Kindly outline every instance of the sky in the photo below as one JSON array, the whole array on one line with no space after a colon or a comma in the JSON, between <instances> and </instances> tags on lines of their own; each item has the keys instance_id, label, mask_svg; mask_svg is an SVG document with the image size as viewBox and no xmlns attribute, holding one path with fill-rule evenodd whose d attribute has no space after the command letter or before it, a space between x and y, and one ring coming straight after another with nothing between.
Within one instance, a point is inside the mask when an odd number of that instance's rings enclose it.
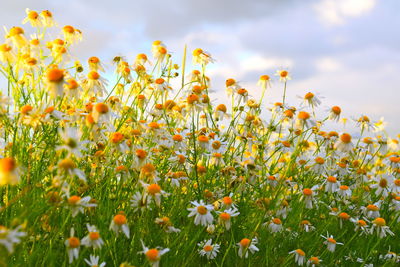
<instances>
[{"instance_id":1,"label":"sky","mask_svg":"<svg viewBox=\"0 0 400 267\"><path fill-rule=\"evenodd\" d=\"M400 20L398 13L400 1L396 0L302 0L206 0L200 1L178 0L161 1L105 0L33 0L11 1L1 0L0 24L9 27L20 24L25 15L25 8L39 11L49 9L60 26L71 25L83 31L83 40L72 52L78 59L86 59L96 55L106 62L111 62L114 55L125 56L132 61L137 53L150 53L151 42L162 39L179 63L185 43L190 51L198 47L210 53L216 61L208 69L217 103L225 101L224 82L227 78L235 78L256 98L261 96L261 90L256 84L260 75L265 74L273 76L277 69L288 69L292 78L288 85L288 103L295 106L301 101L297 98L310 91L322 97L321 112L335 105L341 106L344 117L351 119L366 115L373 121L378 121L382 116L387 123L387 130L392 136L400 133L399 103L400 99ZM268 105L280 100L282 96L282 86L275 77L271 88L267 91L265 100Z\"/></svg>"}]
</instances>

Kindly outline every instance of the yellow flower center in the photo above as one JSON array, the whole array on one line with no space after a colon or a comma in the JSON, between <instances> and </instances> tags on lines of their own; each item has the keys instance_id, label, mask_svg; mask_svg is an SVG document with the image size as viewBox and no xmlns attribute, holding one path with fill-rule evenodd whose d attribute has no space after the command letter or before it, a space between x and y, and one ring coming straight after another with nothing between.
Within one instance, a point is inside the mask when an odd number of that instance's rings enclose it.
<instances>
[{"instance_id":1,"label":"yellow flower center","mask_svg":"<svg viewBox=\"0 0 400 267\"><path fill-rule=\"evenodd\" d=\"M136 153L136 155L139 159L143 159L146 158L147 154L147 152L145 150L141 149L137 149L135 153Z\"/></svg>"},{"instance_id":2,"label":"yellow flower center","mask_svg":"<svg viewBox=\"0 0 400 267\"><path fill-rule=\"evenodd\" d=\"M229 213L224 212L222 213L221 213L219 217L222 219L220 220L226 221L230 220L231 216Z\"/></svg>"},{"instance_id":3,"label":"yellow flower center","mask_svg":"<svg viewBox=\"0 0 400 267\"><path fill-rule=\"evenodd\" d=\"M227 79L226 82L226 87L228 87L233 85L237 82L233 79Z\"/></svg>"},{"instance_id":4,"label":"yellow flower center","mask_svg":"<svg viewBox=\"0 0 400 267\"><path fill-rule=\"evenodd\" d=\"M202 215L203 215L207 214L207 210L208 211L206 207L205 206L201 206L201 205L197 207L197 212Z\"/></svg>"},{"instance_id":5,"label":"yellow flower center","mask_svg":"<svg viewBox=\"0 0 400 267\"><path fill-rule=\"evenodd\" d=\"M74 195L69 198L68 199L68 203L73 206L76 205L77 205L77 204L81 199L81 197Z\"/></svg>"},{"instance_id":6,"label":"yellow flower center","mask_svg":"<svg viewBox=\"0 0 400 267\"><path fill-rule=\"evenodd\" d=\"M60 161L58 165L60 169L68 170L76 168L76 165L71 159L67 158L68 159L64 159Z\"/></svg>"},{"instance_id":7,"label":"yellow flower center","mask_svg":"<svg viewBox=\"0 0 400 267\"><path fill-rule=\"evenodd\" d=\"M329 176L327 179L328 182L332 183L336 183L337 182L337 178L332 176Z\"/></svg>"},{"instance_id":8,"label":"yellow flower center","mask_svg":"<svg viewBox=\"0 0 400 267\"><path fill-rule=\"evenodd\" d=\"M88 61L90 63L96 64L100 62L99 58L94 56L92 57L90 57Z\"/></svg>"},{"instance_id":9,"label":"yellow flower center","mask_svg":"<svg viewBox=\"0 0 400 267\"><path fill-rule=\"evenodd\" d=\"M90 232L89 234L89 238L92 240L97 240L101 237L100 236L99 232Z\"/></svg>"},{"instance_id":10,"label":"yellow flower center","mask_svg":"<svg viewBox=\"0 0 400 267\"><path fill-rule=\"evenodd\" d=\"M161 187L157 184L152 184L148 186L147 189L147 190L149 194L154 195L161 192Z\"/></svg>"},{"instance_id":11,"label":"yellow flower center","mask_svg":"<svg viewBox=\"0 0 400 267\"><path fill-rule=\"evenodd\" d=\"M297 249L295 250L297 254L301 256L305 256L305 252L304 251L300 249Z\"/></svg>"},{"instance_id":12,"label":"yellow flower center","mask_svg":"<svg viewBox=\"0 0 400 267\"><path fill-rule=\"evenodd\" d=\"M388 185L388 181L386 179L382 178L379 182L379 186L383 188L387 187Z\"/></svg>"},{"instance_id":13,"label":"yellow flower center","mask_svg":"<svg viewBox=\"0 0 400 267\"><path fill-rule=\"evenodd\" d=\"M318 157L314 159L316 160L315 161L316 163L321 165L325 163L325 160L323 158L319 157Z\"/></svg>"},{"instance_id":14,"label":"yellow flower center","mask_svg":"<svg viewBox=\"0 0 400 267\"><path fill-rule=\"evenodd\" d=\"M251 240L247 238L243 238L240 242L240 245L244 248L250 247L249 246L251 242Z\"/></svg>"},{"instance_id":15,"label":"yellow flower center","mask_svg":"<svg viewBox=\"0 0 400 267\"><path fill-rule=\"evenodd\" d=\"M332 238L327 238L327 241L333 244L336 244L337 243L336 240L335 240Z\"/></svg>"},{"instance_id":16,"label":"yellow flower center","mask_svg":"<svg viewBox=\"0 0 400 267\"><path fill-rule=\"evenodd\" d=\"M225 197L223 197L223 203L226 205L231 205L233 202L231 198L227 196Z\"/></svg>"},{"instance_id":17,"label":"yellow flower center","mask_svg":"<svg viewBox=\"0 0 400 267\"><path fill-rule=\"evenodd\" d=\"M385 226L386 224L386 223L385 219L379 217L377 218L372 222L378 226Z\"/></svg>"},{"instance_id":18,"label":"yellow flower center","mask_svg":"<svg viewBox=\"0 0 400 267\"><path fill-rule=\"evenodd\" d=\"M208 143L209 142L209 138L208 137L204 135L200 135L199 137L198 135L198 141L202 143Z\"/></svg>"},{"instance_id":19,"label":"yellow flower center","mask_svg":"<svg viewBox=\"0 0 400 267\"><path fill-rule=\"evenodd\" d=\"M80 246L80 240L78 238L74 237L71 237L68 239L69 243L69 247L72 248L76 248Z\"/></svg>"},{"instance_id":20,"label":"yellow flower center","mask_svg":"<svg viewBox=\"0 0 400 267\"><path fill-rule=\"evenodd\" d=\"M95 109L98 113L103 114L104 114L108 113L109 109L107 105L103 103L98 103L95 105Z\"/></svg>"},{"instance_id":21,"label":"yellow flower center","mask_svg":"<svg viewBox=\"0 0 400 267\"><path fill-rule=\"evenodd\" d=\"M339 188L341 189L339 190L348 190L349 188L349 187L345 185L341 185Z\"/></svg>"},{"instance_id":22,"label":"yellow flower center","mask_svg":"<svg viewBox=\"0 0 400 267\"><path fill-rule=\"evenodd\" d=\"M302 120L306 120L310 118L310 114L309 113L304 111L300 111L298 115L298 119Z\"/></svg>"},{"instance_id":23,"label":"yellow flower center","mask_svg":"<svg viewBox=\"0 0 400 267\"><path fill-rule=\"evenodd\" d=\"M159 85L163 84L165 81L163 78L159 78L155 80L155 83Z\"/></svg>"},{"instance_id":24,"label":"yellow flower center","mask_svg":"<svg viewBox=\"0 0 400 267\"><path fill-rule=\"evenodd\" d=\"M154 262L159 260L159 251L156 249L149 249L145 254L148 260Z\"/></svg>"},{"instance_id":25,"label":"yellow flower center","mask_svg":"<svg viewBox=\"0 0 400 267\"><path fill-rule=\"evenodd\" d=\"M98 80L100 77L99 73L95 71L92 71L88 73L88 79L94 80Z\"/></svg>"},{"instance_id":26,"label":"yellow flower center","mask_svg":"<svg viewBox=\"0 0 400 267\"><path fill-rule=\"evenodd\" d=\"M71 25L67 25L63 27L63 31L66 33L73 34L75 31L74 27L70 26Z\"/></svg>"},{"instance_id":27,"label":"yellow flower center","mask_svg":"<svg viewBox=\"0 0 400 267\"><path fill-rule=\"evenodd\" d=\"M119 214L115 215L113 219L115 224L120 225L120 226L126 224L127 222L126 216L122 214Z\"/></svg>"},{"instance_id":28,"label":"yellow flower center","mask_svg":"<svg viewBox=\"0 0 400 267\"><path fill-rule=\"evenodd\" d=\"M311 100L314 96L314 94L310 92L309 92L303 97L307 100Z\"/></svg>"},{"instance_id":29,"label":"yellow flower center","mask_svg":"<svg viewBox=\"0 0 400 267\"><path fill-rule=\"evenodd\" d=\"M307 196L311 196L312 194L312 190L308 188L304 188L306 189L303 189L303 194Z\"/></svg>"},{"instance_id":30,"label":"yellow flower center","mask_svg":"<svg viewBox=\"0 0 400 267\"><path fill-rule=\"evenodd\" d=\"M337 115L340 115L341 111L341 108L338 106L333 106L331 109L332 112Z\"/></svg>"},{"instance_id":31,"label":"yellow flower center","mask_svg":"<svg viewBox=\"0 0 400 267\"><path fill-rule=\"evenodd\" d=\"M279 72L280 77L285 78L288 76L288 71L284 70L283 70Z\"/></svg>"},{"instance_id":32,"label":"yellow flower center","mask_svg":"<svg viewBox=\"0 0 400 267\"><path fill-rule=\"evenodd\" d=\"M63 81L64 77L64 71L60 69L54 68L47 71L47 80L50 82L55 83L59 83Z\"/></svg>"},{"instance_id":33,"label":"yellow flower center","mask_svg":"<svg viewBox=\"0 0 400 267\"><path fill-rule=\"evenodd\" d=\"M214 246L209 245L205 245L203 248L204 251L208 252L212 251L213 247Z\"/></svg>"},{"instance_id":34,"label":"yellow flower center","mask_svg":"<svg viewBox=\"0 0 400 267\"><path fill-rule=\"evenodd\" d=\"M341 141L346 144L350 143L351 141L351 135L347 133L343 133L340 137Z\"/></svg>"},{"instance_id":35,"label":"yellow flower center","mask_svg":"<svg viewBox=\"0 0 400 267\"><path fill-rule=\"evenodd\" d=\"M350 217L350 215L344 212L343 212L339 214L339 218L343 219L344 220L348 220Z\"/></svg>"},{"instance_id":36,"label":"yellow flower center","mask_svg":"<svg viewBox=\"0 0 400 267\"><path fill-rule=\"evenodd\" d=\"M0 172L4 173L8 173L13 171L16 167L16 163L14 159L9 157L4 158L0 159Z\"/></svg>"},{"instance_id":37,"label":"yellow flower center","mask_svg":"<svg viewBox=\"0 0 400 267\"><path fill-rule=\"evenodd\" d=\"M281 225L282 223L282 222L279 218L275 218L271 221L275 224Z\"/></svg>"}]
</instances>

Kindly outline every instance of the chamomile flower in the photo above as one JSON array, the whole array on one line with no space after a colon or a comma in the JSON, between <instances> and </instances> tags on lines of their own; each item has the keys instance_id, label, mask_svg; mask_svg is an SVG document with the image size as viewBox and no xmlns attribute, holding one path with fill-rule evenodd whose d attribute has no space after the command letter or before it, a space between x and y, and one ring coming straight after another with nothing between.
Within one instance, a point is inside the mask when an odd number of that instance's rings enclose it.
<instances>
[{"instance_id":1,"label":"chamomile flower","mask_svg":"<svg viewBox=\"0 0 400 267\"><path fill-rule=\"evenodd\" d=\"M58 170L57 172L60 177L72 177L76 176L81 180L85 182L86 182L86 177L83 171L77 168L76 164L72 159L68 157L59 161L58 166Z\"/></svg>"},{"instance_id":2,"label":"chamomile flower","mask_svg":"<svg viewBox=\"0 0 400 267\"><path fill-rule=\"evenodd\" d=\"M195 216L195 217L194 221L195 225L202 224L200 225L206 226L212 223L214 219L211 213L214 209L213 205L207 204L205 204L203 200L200 200L200 202L196 201L192 201L191 204L195 206L187 209L190 211L188 217L192 217Z\"/></svg>"},{"instance_id":3,"label":"chamomile flower","mask_svg":"<svg viewBox=\"0 0 400 267\"><path fill-rule=\"evenodd\" d=\"M100 259L100 257L99 256L91 255L90 254L89 259L90 260L84 259L87 264L91 267L103 267L107 264L105 262L99 263Z\"/></svg>"},{"instance_id":4,"label":"chamomile flower","mask_svg":"<svg viewBox=\"0 0 400 267\"><path fill-rule=\"evenodd\" d=\"M295 262L300 266L302 266L305 262L305 252L301 249L298 249L294 250L288 253L290 254L294 254L295 256Z\"/></svg>"},{"instance_id":5,"label":"chamomile flower","mask_svg":"<svg viewBox=\"0 0 400 267\"><path fill-rule=\"evenodd\" d=\"M144 65L148 62L149 62L147 55L143 53L140 53L139 55L138 53L135 59L134 66L143 65Z\"/></svg>"},{"instance_id":6,"label":"chamomile flower","mask_svg":"<svg viewBox=\"0 0 400 267\"><path fill-rule=\"evenodd\" d=\"M161 256L170 251L169 248L161 248L159 247L150 249L144 245L143 241L141 241L142 243L143 251L139 252L140 253L144 254L151 265L153 267L158 267L160 262Z\"/></svg>"},{"instance_id":7,"label":"chamomile flower","mask_svg":"<svg viewBox=\"0 0 400 267\"><path fill-rule=\"evenodd\" d=\"M161 78L156 78L154 82L154 87L156 90L156 91L161 93L170 90L171 92L172 88L171 87L165 79Z\"/></svg>"},{"instance_id":8,"label":"chamomile flower","mask_svg":"<svg viewBox=\"0 0 400 267\"><path fill-rule=\"evenodd\" d=\"M253 254L259 250L256 246L256 245L258 242L257 236L252 239L244 238L236 245L239 247L238 252L238 256L241 258L246 257L244 258L248 258L249 251Z\"/></svg>"},{"instance_id":9,"label":"chamomile flower","mask_svg":"<svg viewBox=\"0 0 400 267\"><path fill-rule=\"evenodd\" d=\"M336 191L338 195L344 198L350 198L352 194L352 192L349 186L345 185L340 185L339 188L340 189Z\"/></svg>"},{"instance_id":10,"label":"chamomile flower","mask_svg":"<svg viewBox=\"0 0 400 267\"><path fill-rule=\"evenodd\" d=\"M93 106L92 117L95 123L103 123L107 124L110 122L111 118L111 111L108 105L104 103L100 102L96 104Z\"/></svg>"},{"instance_id":11,"label":"chamomile flower","mask_svg":"<svg viewBox=\"0 0 400 267\"><path fill-rule=\"evenodd\" d=\"M88 235L84 237L81 241L81 244L84 246L88 247L92 247L95 249L100 249L104 243L103 239L102 239L98 230L96 226L87 224L88 234Z\"/></svg>"},{"instance_id":12,"label":"chamomile flower","mask_svg":"<svg viewBox=\"0 0 400 267\"><path fill-rule=\"evenodd\" d=\"M325 183L325 191L331 193L332 193L336 192L339 188L340 187L340 183L337 179L336 177L332 176L328 176Z\"/></svg>"},{"instance_id":13,"label":"chamomile flower","mask_svg":"<svg viewBox=\"0 0 400 267\"><path fill-rule=\"evenodd\" d=\"M313 206L313 195L314 193L312 189L308 188L304 188L303 191L303 195L305 203L305 205L307 209L311 209Z\"/></svg>"},{"instance_id":14,"label":"chamomile flower","mask_svg":"<svg viewBox=\"0 0 400 267\"><path fill-rule=\"evenodd\" d=\"M375 194L378 196L382 195L384 197L388 196L388 194L392 191L393 183L394 179L392 175L384 174L376 176L373 180L377 183L371 185L371 188L376 188Z\"/></svg>"},{"instance_id":15,"label":"chamomile flower","mask_svg":"<svg viewBox=\"0 0 400 267\"><path fill-rule=\"evenodd\" d=\"M376 218L380 216L380 204L378 201L377 203L366 205L368 206L362 207L362 208L364 215L365 215L369 218Z\"/></svg>"},{"instance_id":16,"label":"chamomile flower","mask_svg":"<svg viewBox=\"0 0 400 267\"><path fill-rule=\"evenodd\" d=\"M88 196L82 198L76 195L69 196L69 194L67 194L67 201L68 205L71 210L72 214L72 217L74 217L78 215L80 213L84 213L85 209L86 208L95 207L98 205L96 204L91 202L91 198L92 197Z\"/></svg>"},{"instance_id":17,"label":"chamomile flower","mask_svg":"<svg viewBox=\"0 0 400 267\"><path fill-rule=\"evenodd\" d=\"M343 133L340 137L338 141L335 143L334 148L341 152L346 153L350 152L353 148L354 146L352 142L351 143L352 138L350 134L346 133Z\"/></svg>"},{"instance_id":18,"label":"chamomile flower","mask_svg":"<svg viewBox=\"0 0 400 267\"><path fill-rule=\"evenodd\" d=\"M159 225L163 228L166 233L179 233L181 230L173 226L171 221L169 217L163 217L161 218L156 218L155 223Z\"/></svg>"},{"instance_id":19,"label":"chamomile flower","mask_svg":"<svg viewBox=\"0 0 400 267\"><path fill-rule=\"evenodd\" d=\"M327 249L331 252L333 253L335 251L336 247L336 245L343 245L343 243L338 242L334 239L332 235L329 235L328 232L326 237L322 235L320 236L323 237L325 239L324 244L327 245Z\"/></svg>"},{"instance_id":20,"label":"chamomile flower","mask_svg":"<svg viewBox=\"0 0 400 267\"><path fill-rule=\"evenodd\" d=\"M38 27L42 25L41 21L39 17L39 13L35 11L31 10L28 7L25 11L27 16L26 17L22 22L24 24L29 22L30 23L32 27Z\"/></svg>"},{"instance_id":21,"label":"chamomile flower","mask_svg":"<svg viewBox=\"0 0 400 267\"><path fill-rule=\"evenodd\" d=\"M194 50L192 54L193 54L193 63L196 64L206 65L211 62L212 64L214 61L214 60L208 52L206 52L199 48L198 48Z\"/></svg>"},{"instance_id":22,"label":"chamomile flower","mask_svg":"<svg viewBox=\"0 0 400 267\"><path fill-rule=\"evenodd\" d=\"M197 138L198 143L200 147L206 150L209 150L210 140L209 142L209 137L207 135L201 134L203 135L199 135Z\"/></svg>"},{"instance_id":23,"label":"chamomile flower","mask_svg":"<svg viewBox=\"0 0 400 267\"><path fill-rule=\"evenodd\" d=\"M124 232L123 233L129 240L130 236L130 231L129 227L127 223L127 219L125 215L121 213L116 215L115 215L112 220L110 225L110 229L114 231L116 235L119 235L120 232Z\"/></svg>"},{"instance_id":24,"label":"chamomile flower","mask_svg":"<svg viewBox=\"0 0 400 267\"><path fill-rule=\"evenodd\" d=\"M289 73L287 70L280 69L282 70L277 70L275 75L279 77L279 81L283 82L287 82L287 81L291 80L291 76L290 78Z\"/></svg>"},{"instance_id":25,"label":"chamomile flower","mask_svg":"<svg viewBox=\"0 0 400 267\"><path fill-rule=\"evenodd\" d=\"M235 79L231 78L229 79L227 79L225 83L226 87L226 90L228 95L231 95L242 87L240 85Z\"/></svg>"},{"instance_id":26,"label":"chamomile flower","mask_svg":"<svg viewBox=\"0 0 400 267\"><path fill-rule=\"evenodd\" d=\"M65 76L65 72L64 70L55 67L48 69L45 76L45 82L47 85L47 89L49 92L50 96L54 99L54 98L63 96L64 92L64 88L65 82L64 78Z\"/></svg>"},{"instance_id":27,"label":"chamomile flower","mask_svg":"<svg viewBox=\"0 0 400 267\"><path fill-rule=\"evenodd\" d=\"M114 132L110 135L109 139L112 146L115 151L118 151L122 153L126 153L129 149L125 141L125 137L123 133L119 132Z\"/></svg>"},{"instance_id":28,"label":"chamomile flower","mask_svg":"<svg viewBox=\"0 0 400 267\"><path fill-rule=\"evenodd\" d=\"M226 105L222 104L220 104L215 108L214 115L215 119L217 120L221 120L225 118L229 118L231 116L227 113L227 109Z\"/></svg>"},{"instance_id":29,"label":"chamomile flower","mask_svg":"<svg viewBox=\"0 0 400 267\"><path fill-rule=\"evenodd\" d=\"M106 88L105 87L108 83L106 79L102 78L98 72L96 71L91 71L87 74L87 78L82 80L81 85L86 95L90 97L103 97L107 92Z\"/></svg>"},{"instance_id":30,"label":"chamomile flower","mask_svg":"<svg viewBox=\"0 0 400 267\"><path fill-rule=\"evenodd\" d=\"M333 106L330 110L329 119L337 122L339 121L341 113L342 112L340 107L338 106Z\"/></svg>"},{"instance_id":31,"label":"chamomile flower","mask_svg":"<svg viewBox=\"0 0 400 267\"><path fill-rule=\"evenodd\" d=\"M62 28L62 31L63 33L65 41L71 44L75 43L82 40L82 34L80 30L75 28L74 27L70 25L67 25Z\"/></svg>"},{"instance_id":32,"label":"chamomile flower","mask_svg":"<svg viewBox=\"0 0 400 267\"><path fill-rule=\"evenodd\" d=\"M62 140L63 143L64 144L58 147L57 146L57 150L67 150L69 154L69 156L73 155L78 158L80 158L83 156L81 152L82 150L86 150L84 146L84 145L88 143L87 141L80 141L82 134L78 129L73 127L68 127L70 128L65 128L63 129L59 128L59 134Z\"/></svg>"},{"instance_id":33,"label":"chamomile flower","mask_svg":"<svg viewBox=\"0 0 400 267\"><path fill-rule=\"evenodd\" d=\"M282 231L283 230L282 221L278 218L274 218L269 222L267 222L268 228L269 231L273 233Z\"/></svg>"},{"instance_id":34,"label":"chamomile flower","mask_svg":"<svg viewBox=\"0 0 400 267\"><path fill-rule=\"evenodd\" d=\"M158 41L154 41L152 45L152 52L153 56L157 61L158 62L162 62L167 54L168 51L164 43L161 42L163 41L156 40Z\"/></svg>"},{"instance_id":35,"label":"chamomile flower","mask_svg":"<svg viewBox=\"0 0 400 267\"><path fill-rule=\"evenodd\" d=\"M263 89L265 90L266 89L270 87L271 87L271 79L269 75L261 75L258 81L257 85L258 85Z\"/></svg>"},{"instance_id":36,"label":"chamomile flower","mask_svg":"<svg viewBox=\"0 0 400 267\"><path fill-rule=\"evenodd\" d=\"M79 258L79 250L81 243L79 239L80 238L75 237L75 233L74 228L71 228L70 235L70 236L67 240L66 238L65 244L67 248L67 251L69 259L69 263L71 264L74 260Z\"/></svg>"},{"instance_id":37,"label":"chamomile flower","mask_svg":"<svg viewBox=\"0 0 400 267\"><path fill-rule=\"evenodd\" d=\"M93 56L89 58L88 61L90 71L99 72L104 72L105 70L103 65L99 58L95 56Z\"/></svg>"},{"instance_id":38,"label":"chamomile flower","mask_svg":"<svg viewBox=\"0 0 400 267\"><path fill-rule=\"evenodd\" d=\"M15 57L13 50L12 52L12 47L5 43L0 45L0 61L4 63L9 63L14 61Z\"/></svg>"},{"instance_id":39,"label":"chamomile flower","mask_svg":"<svg viewBox=\"0 0 400 267\"><path fill-rule=\"evenodd\" d=\"M319 106L321 103L321 101L318 96L313 93L309 92L305 94L303 98L302 96L303 104L304 105L306 104L313 108Z\"/></svg>"},{"instance_id":40,"label":"chamomile flower","mask_svg":"<svg viewBox=\"0 0 400 267\"><path fill-rule=\"evenodd\" d=\"M370 229L371 234L373 234L375 231L379 238L384 238L388 234L392 236L394 235L394 234L386 224L386 220L380 217L376 217L372 222L372 226Z\"/></svg>"},{"instance_id":41,"label":"chamomile flower","mask_svg":"<svg viewBox=\"0 0 400 267\"><path fill-rule=\"evenodd\" d=\"M362 230L360 231L365 234L369 234L368 222L370 222L366 219L362 219L353 217L354 218L350 218L350 220L355 226L354 231Z\"/></svg>"},{"instance_id":42,"label":"chamomile flower","mask_svg":"<svg viewBox=\"0 0 400 267\"><path fill-rule=\"evenodd\" d=\"M41 12L40 15L41 20L44 27L51 27L56 26L56 22L54 20L52 12L49 11L49 10L45 10Z\"/></svg>"},{"instance_id":43,"label":"chamomile flower","mask_svg":"<svg viewBox=\"0 0 400 267\"><path fill-rule=\"evenodd\" d=\"M212 239L208 239L210 240L205 240L197 244L200 248L199 253L201 256L205 256L208 259L212 259L216 258L216 257L219 252L220 245L218 244L214 244L212 243Z\"/></svg>"},{"instance_id":44,"label":"chamomile flower","mask_svg":"<svg viewBox=\"0 0 400 267\"><path fill-rule=\"evenodd\" d=\"M374 128L374 124L370 121L369 117L365 115L361 115L358 119L353 119L356 121L357 127L363 128L369 131L370 130Z\"/></svg>"},{"instance_id":45,"label":"chamomile flower","mask_svg":"<svg viewBox=\"0 0 400 267\"><path fill-rule=\"evenodd\" d=\"M226 210L227 209L236 208L236 206L232 198L233 194L234 193L230 193L228 196L224 196L222 199L222 203Z\"/></svg>"},{"instance_id":46,"label":"chamomile flower","mask_svg":"<svg viewBox=\"0 0 400 267\"><path fill-rule=\"evenodd\" d=\"M147 209L151 209L150 206L150 204L147 197L144 197L140 192L136 192L132 197L130 201L131 202L131 206L133 207L135 212L138 211L143 211Z\"/></svg>"},{"instance_id":47,"label":"chamomile flower","mask_svg":"<svg viewBox=\"0 0 400 267\"><path fill-rule=\"evenodd\" d=\"M161 204L161 196L167 197L169 194L162 190L160 185L156 184L157 183L152 184L148 184L142 181L140 181L145 190L143 194L144 199L146 197L149 199L153 199L157 206L160 206Z\"/></svg>"},{"instance_id":48,"label":"chamomile flower","mask_svg":"<svg viewBox=\"0 0 400 267\"><path fill-rule=\"evenodd\" d=\"M312 258L311 256L307 262L307 266L315 267L316 266L320 264L320 262L321 262L323 261L318 258L319 257L312 256Z\"/></svg>"},{"instance_id":49,"label":"chamomile flower","mask_svg":"<svg viewBox=\"0 0 400 267\"><path fill-rule=\"evenodd\" d=\"M17 164L15 159L10 157L8 157L0 159L0 186L7 185L14 185L18 183L19 183L20 177L20 170Z\"/></svg>"},{"instance_id":50,"label":"chamomile flower","mask_svg":"<svg viewBox=\"0 0 400 267\"><path fill-rule=\"evenodd\" d=\"M326 165L325 155L321 155L323 154L316 156L314 159L314 163L311 168L316 172L320 174L323 174L326 170Z\"/></svg>"},{"instance_id":51,"label":"chamomile flower","mask_svg":"<svg viewBox=\"0 0 400 267\"><path fill-rule=\"evenodd\" d=\"M231 218L234 217L238 216L241 213L235 208L229 208L231 209L227 209L222 212L217 212L219 215L219 223L225 226L226 229L229 230L231 226Z\"/></svg>"},{"instance_id":52,"label":"chamomile flower","mask_svg":"<svg viewBox=\"0 0 400 267\"><path fill-rule=\"evenodd\" d=\"M316 125L316 124L315 120L312 119L310 114L308 112L304 111L300 111L297 116L296 124L296 128L301 129L306 128L310 128Z\"/></svg>"},{"instance_id":53,"label":"chamomile flower","mask_svg":"<svg viewBox=\"0 0 400 267\"><path fill-rule=\"evenodd\" d=\"M301 228L306 232L309 232L315 230L315 227L313 226L309 220L302 220L300 224Z\"/></svg>"},{"instance_id":54,"label":"chamomile flower","mask_svg":"<svg viewBox=\"0 0 400 267\"><path fill-rule=\"evenodd\" d=\"M21 238L26 236L26 232L21 231L22 226L20 225L13 229L10 229L4 226L0 225L0 245L2 245L7 249L10 254L14 252L14 247L15 245L20 243L21 242Z\"/></svg>"},{"instance_id":55,"label":"chamomile flower","mask_svg":"<svg viewBox=\"0 0 400 267\"><path fill-rule=\"evenodd\" d=\"M13 26L8 32L6 28L5 31L6 29L6 36L5 36L7 39L10 38L14 46L20 49L28 45L29 44L25 36L24 35L24 31L21 27Z\"/></svg>"}]
</instances>

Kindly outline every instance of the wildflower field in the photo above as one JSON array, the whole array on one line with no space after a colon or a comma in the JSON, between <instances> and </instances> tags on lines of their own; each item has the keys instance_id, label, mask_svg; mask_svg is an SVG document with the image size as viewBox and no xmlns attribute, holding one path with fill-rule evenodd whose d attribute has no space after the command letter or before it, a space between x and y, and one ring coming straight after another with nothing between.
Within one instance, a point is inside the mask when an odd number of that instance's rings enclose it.
<instances>
[{"instance_id":1,"label":"wildflower field","mask_svg":"<svg viewBox=\"0 0 400 267\"><path fill-rule=\"evenodd\" d=\"M333 106L328 110L322 110L320 96L308 91L295 107L285 99L290 92L290 72L284 69L261 75L252 88L244 89L234 77L226 77L226 88L213 88L206 67L215 60L209 53L199 48L194 50L184 49L182 62L175 62L166 45L160 41L154 41L147 54L138 54L135 58L115 57L111 63L94 56L80 61L70 54L70 47L80 42L84 34L72 25L58 26L51 12L27 10L23 26L7 27L5 36L0 45L1 96L0 107L0 266L281 266L398 266L400 262L400 137L389 137L381 121L373 122L365 114L349 122L359 132L329 131L333 124L340 124L342 107ZM273 104L265 97L268 90L282 91L282 100ZM210 97L212 90L225 90L226 104ZM250 96L256 91L262 92L259 100Z\"/></svg>"}]
</instances>

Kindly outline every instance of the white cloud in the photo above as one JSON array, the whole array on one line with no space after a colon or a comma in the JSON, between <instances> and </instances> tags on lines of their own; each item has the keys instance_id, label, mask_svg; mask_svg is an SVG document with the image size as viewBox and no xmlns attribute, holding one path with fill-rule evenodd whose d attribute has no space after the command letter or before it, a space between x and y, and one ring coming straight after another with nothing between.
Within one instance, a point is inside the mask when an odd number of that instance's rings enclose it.
<instances>
[{"instance_id":1,"label":"white cloud","mask_svg":"<svg viewBox=\"0 0 400 267\"><path fill-rule=\"evenodd\" d=\"M323 58L318 58L315 63L317 70L319 70L321 72L332 72L336 71L340 69L341 65L339 61L331 57L321 57Z\"/></svg>"},{"instance_id":2,"label":"white cloud","mask_svg":"<svg viewBox=\"0 0 400 267\"><path fill-rule=\"evenodd\" d=\"M323 0L314 6L317 13L322 21L330 25L337 25L344 24L348 18L354 17L358 17L367 13L372 10L376 3L376 0Z\"/></svg>"},{"instance_id":3,"label":"white cloud","mask_svg":"<svg viewBox=\"0 0 400 267\"><path fill-rule=\"evenodd\" d=\"M255 71L259 71L272 70L276 69L280 66L283 66L289 68L293 67L294 63L292 62L294 61L289 58L285 58L271 57L272 58L265 57L258 55L254 55L248 57L241 61L240 66L241 71L246 72Z\"/></svg>"}]
</instances>

